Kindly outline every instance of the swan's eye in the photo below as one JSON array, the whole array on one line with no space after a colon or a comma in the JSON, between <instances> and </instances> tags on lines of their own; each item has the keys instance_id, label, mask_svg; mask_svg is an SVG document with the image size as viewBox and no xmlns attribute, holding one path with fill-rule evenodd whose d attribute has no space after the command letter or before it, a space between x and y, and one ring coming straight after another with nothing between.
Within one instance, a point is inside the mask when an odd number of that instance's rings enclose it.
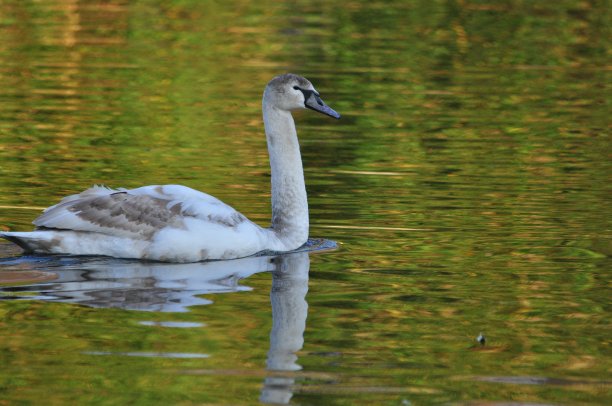
<instances>
[{"instance_id":1,"label":"swan's eye","mask_svg":"<svg viewBox=\"0 0 612 406\"><path fill-rule=\"evenodd\" d=\"M300 90L298 86L293 86L293 89L296 90Z\"/></svg>"}]
</instances>

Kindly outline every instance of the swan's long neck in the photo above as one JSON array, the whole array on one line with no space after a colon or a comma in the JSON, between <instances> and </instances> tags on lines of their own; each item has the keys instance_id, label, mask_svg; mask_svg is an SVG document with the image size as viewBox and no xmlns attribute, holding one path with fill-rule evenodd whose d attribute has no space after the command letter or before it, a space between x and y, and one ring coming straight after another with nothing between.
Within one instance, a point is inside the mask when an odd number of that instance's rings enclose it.
<instances>
[{"instance_id":1,"label":"swan's long neck","mask_svg":"<svg viewBox=\"0 0 612 406\"><path fill-rule=\"evenodd\" d=\"M307 198L302 164L298 140L294 122L290 112L276 108L263 97L263 115L271 168L272 222L272 230L286 246L288 250L295 249L305 243L308 237L309 222Z\"/></svg>"}]
</instances>

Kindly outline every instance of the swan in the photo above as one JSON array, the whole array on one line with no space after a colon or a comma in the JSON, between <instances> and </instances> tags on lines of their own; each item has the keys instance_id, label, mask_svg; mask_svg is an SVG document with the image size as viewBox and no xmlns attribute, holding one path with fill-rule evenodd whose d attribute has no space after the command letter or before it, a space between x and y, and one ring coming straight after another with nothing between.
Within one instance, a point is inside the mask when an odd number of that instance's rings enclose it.
<instances>
[{"instance_id":1,"label":"swan","mask_svg":"<svg viewBox=\"0 0 612 406\"><path fill-rule=\"evenodd\" d=\"M308 204L297 133L291 111L299 109L310 109L337 119L341 116L324 103L310 81L303 77L290 73L275 77L266 86L262 101L263 118L271 168L272 219L270 228L263 228L249 220L241 213L211 195L180 185L156 185L130 189L95 186L80 193L66 197L57 204L46 209L33 222L37 229L30 232L0 232L0 236L20 246L26 253L51 254L94 255L182 263L246 257L265 251L284 252L295 250L307 242L309 230Z\"/></svg>"}]
</instances>

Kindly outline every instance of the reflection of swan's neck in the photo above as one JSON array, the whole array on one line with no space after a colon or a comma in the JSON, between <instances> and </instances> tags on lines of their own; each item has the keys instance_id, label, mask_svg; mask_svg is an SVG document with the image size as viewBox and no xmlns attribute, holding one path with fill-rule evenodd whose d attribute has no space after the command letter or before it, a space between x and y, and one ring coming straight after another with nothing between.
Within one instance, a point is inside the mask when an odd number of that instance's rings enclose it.
<instances>
[{"instance_id":1,"label":"reflection of swan's neck","mask_svg":"<svg viewBox=\"0 0 612 406\"><path fill-rule=\"evenodd\" d=\"M290 112L285 110L281 110L273 106L264 94L263 105L263 116L270 160L271 170L272 216L272 229L286 246L287 250L295 249L305 243L308 237L309 222L308 217L308 206L300 151L294 122Z\"/></svg>"},{"instance_id":2,"label":"reflection of swan's neck","mask_svg":"<svg viewBox=\"0 0 612 406\"><path fill-rule=\"evenodd\" d=\"M279 257L275 260L281 262L273 274L273 280L271 292L271 298L273 322L270 338L270 350L268 356L268 369L288 371L302 369L296 362L297 357L295 353L303 347L303 334L305 329L308 307L305 297L308 290L308 281L309 259L307 252L293 255Z\"/></svg>"},{"instance_id":3,"label":"reflection of swan's neck","mask_svg":"<svg viewBox=\"0 0 612 406\"><path fill-rule=\"evenodd\" d=\"M297 254L283 255L275 258L275 270L272 275L271 299L273 322L270 337L270 348L268 353L267 366L268 370L281 371L293 371L300 370L301 366L296 363L297 359L296 352L302 349L308 306L305 298L308 288L309 256L305 251ZM293 387L295 380L293 374L266 376L260 399L262 403L288 404L293 394Z\"/></svg>"}]
</instances>

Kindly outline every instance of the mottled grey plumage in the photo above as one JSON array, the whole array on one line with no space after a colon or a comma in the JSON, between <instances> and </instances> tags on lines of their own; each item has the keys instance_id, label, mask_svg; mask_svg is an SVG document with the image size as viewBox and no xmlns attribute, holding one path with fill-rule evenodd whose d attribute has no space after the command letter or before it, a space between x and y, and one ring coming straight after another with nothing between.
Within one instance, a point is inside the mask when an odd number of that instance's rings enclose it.
<instances>
[{"instance_id":1,"label":"mottled grey plumage","mask_svg":"<svg viewBox=\"0 0 612 406\"><path fill-rule=\"evenodd\" d=\"M76 231L85 231L107 233L115 235L119 232L123 236L150 240L158 231L166 227L185 229L184 222L185 218L191 217L230 227L234 227L248 219L239 212L232 212L227 215L212 212L204 216L184 208L181 202L171 201L172 197L163 193L159 186L156 190L165 199L143 194L132 194L128 191L114 191L106 189L111 194L103 194L85 193L67 198L59 204L48 209L33 222L38 228L54 228L58 229L69 228ZM76 223L71 221L66 212L72 213L82 221Z\"/></svg>"},{"instance_id":2,"label":"mottled grey plumage","mask_svg":"<svg viewBox=\"0 0 612 406\"><path fill-rule=\"evenodd\" d=\"M131 195L126 192L117 192L110 195L80 199L73 202L66 209L76 214L79 218L104 228L115 229L120 229L148 239L160 229L166 226L171 226L177 228L183 228L180 204L168 206L168 201L145 195ZM44 225L46 216L54 214L52 212L44 214L34 221L34 225Z\"/></svg>"}]
</instances>

